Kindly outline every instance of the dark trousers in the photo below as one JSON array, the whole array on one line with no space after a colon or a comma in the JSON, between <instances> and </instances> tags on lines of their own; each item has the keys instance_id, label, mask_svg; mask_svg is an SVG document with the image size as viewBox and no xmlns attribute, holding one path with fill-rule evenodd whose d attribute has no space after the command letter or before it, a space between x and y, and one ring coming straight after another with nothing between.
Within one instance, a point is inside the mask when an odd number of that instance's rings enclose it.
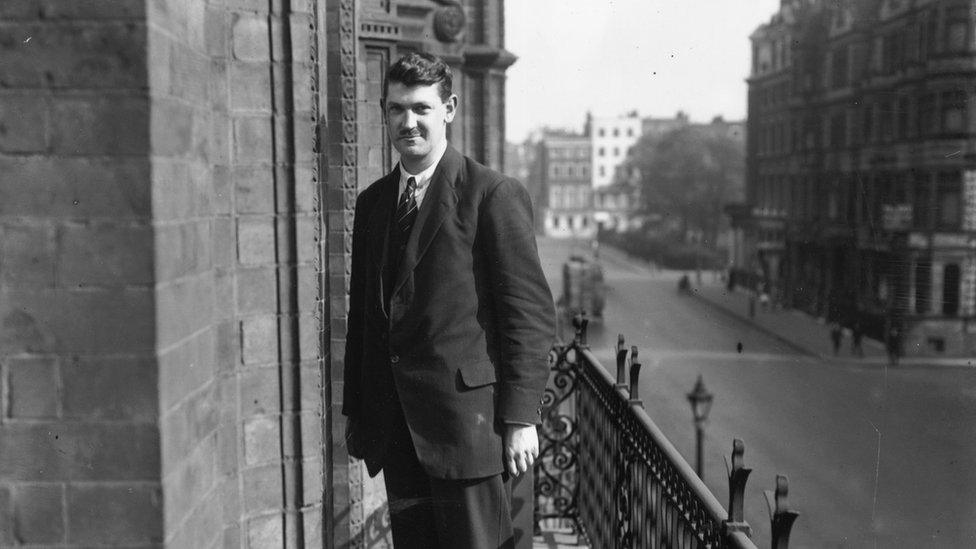
<instances>
[{"instance_id":1,"label":"dark trousers","mask_svg":"<svg viewBox=\"0 0 976 549\"><path fill-rule=\"evenodd\" d=\"M513 481L508 474L476 479L439 479L428 476L419 462L407 428L401 418L384 460L384 474L395 549L529 549L532 544L532 481L531 472Z\"/></svg>"}]
</instances>

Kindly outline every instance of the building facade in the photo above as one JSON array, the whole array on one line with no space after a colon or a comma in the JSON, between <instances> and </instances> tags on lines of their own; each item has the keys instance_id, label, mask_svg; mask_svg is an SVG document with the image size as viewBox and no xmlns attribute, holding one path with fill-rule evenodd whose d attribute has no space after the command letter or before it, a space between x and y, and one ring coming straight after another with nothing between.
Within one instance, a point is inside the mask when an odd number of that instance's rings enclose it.
<instances>
[{"instance_id":1,"label":"building facade","mask_svg":"<svg viewBox=\"0 0 976 549\"><path fill-rule=\"evenodd\" d=\"M548 236L560 238L592 238L596 235L597 227L593 217L593 190L591 184L592 159L590 138L586 135L552 130L544 132L537 144L537 152L535 156L536 176L540 182L541 197L540 206L543 232Z\"/></svg>"},{"instance_id":2,"label":"building facade","mask_svg":"<svg viewBox=\"0 0 976 549\"><path fill-rule=\"evenodd\" d=\"M747 159L747 207L736 209L736 226L746 234L740 265L746 275L765 280L784 303L848 323L861 322L873 336L880 337L893 325L901 328L903 353L971 355L976 349L976 110L968 105L976 89L976 57L973 1L889 0L833 2L784 0L779 11L752 35L753 61L749 81Z\"/></svg>"},{"instance_id":3,"label":"building facade","mask_svg":"<svg viewBox=\"0 0 976 549\"><path fill-rule=\"evenodd\" d=\"M612 184L594 189L593 206L593 216L599 230L605 230L623 233L635 229L639 229L643 224L644 216L640 215L642 208L640 187L631 180L619 180Z\"/></svg>"},{"instance_id":4,"label":"building facade","mask_svg":"<svg viewBox=\"0 0 976 549\"><path fill-rule=\"evenodd\" d=\"M0 547L238 547L243 549L389 546L381 484L368 481L360 463L345 454L340 398L353 206L357 193L396 162L384 131L379 102L384 69L398 54L415 49L441 54L452 65L462 106L449 138L458 149L495 168L502 167L505 69L516 59L504 49L502 0L313 0L281 3L240 0L65 2L58 0L10 0L0 7L0 203Z\"/></svg>"},{"instance_id":5,"label":"building facade","mask_svg":"<svg viewBox=\"0 0 976 549\"><path fill-rule=\"evenodd\" d=\"M601 117L588 116L584 133L588 134L591 141L592 170L591 177L591 184L594 189L613 183L617 168L626 160L629 149L637 142L642 132L642 121L637 112L633 111L623 116Z\"/></svg>"}]
</instances>

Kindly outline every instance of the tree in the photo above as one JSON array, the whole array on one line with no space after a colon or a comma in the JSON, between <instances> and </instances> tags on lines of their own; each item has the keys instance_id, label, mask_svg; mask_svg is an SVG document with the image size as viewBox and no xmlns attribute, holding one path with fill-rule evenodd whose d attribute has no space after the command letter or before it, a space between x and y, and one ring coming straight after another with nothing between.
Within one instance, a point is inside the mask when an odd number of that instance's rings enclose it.
<instances>
[{"instance_id":1,"label":"tree","mask_svg":"<svg viewBox=\"0 0 976 549\"><path fill-rule=\"evenodd\" d=\"M744 153L742 142L717 131L711 126L695 126L689 125L671 131L661 136L644 135L631 149L628 161L633 172L638 176L647 211L677 216L683 238L691 230L700 231L706 244L713 246L719 230L725 204L741 199L743 193Z\"/></svg>"}]
</instances>

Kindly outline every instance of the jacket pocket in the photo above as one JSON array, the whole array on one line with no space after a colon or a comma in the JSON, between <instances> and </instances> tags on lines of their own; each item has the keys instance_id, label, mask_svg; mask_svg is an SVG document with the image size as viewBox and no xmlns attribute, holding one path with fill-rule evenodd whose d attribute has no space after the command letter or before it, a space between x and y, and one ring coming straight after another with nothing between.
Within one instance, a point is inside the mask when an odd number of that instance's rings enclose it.
<instances>
[{"instance_id":1,"label":"jacket pocket","mask_svg":"<svg viewBox=\"0 0 976 549\"><path fill-rule=\"evenodd\" d=\"M498 380L495 367L490 360L484 360L478 362L468 363L461 366L458 369L461 385L466 388L474 388L496 383Z\"/></svg>"}]
</instances>

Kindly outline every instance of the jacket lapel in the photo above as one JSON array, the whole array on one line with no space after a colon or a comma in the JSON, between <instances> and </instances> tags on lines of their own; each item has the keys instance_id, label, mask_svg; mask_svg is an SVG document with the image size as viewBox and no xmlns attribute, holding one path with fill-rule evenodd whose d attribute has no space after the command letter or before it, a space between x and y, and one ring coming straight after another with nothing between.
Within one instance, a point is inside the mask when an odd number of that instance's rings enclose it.
<instances>
[{"instance_id":1,"label":"jacket lapel","mask_svg":"<svg viewBox=\"0 0 976 549\"><path fill-rule=\"evenodd\" d=\"M420 261L443 222L456 207L457 201L455 186L461 176L463 156L449 145L435 171L410 233L394 286L394 294L400 289Z\"/></svg>"},{"instance_id":2,"label":"jacket lapel","mask_svg":"<svg viewBox=\"0 0 976 549\"><path fill-rule=\"evenodd\" d=\"M367 226L371 229L369 241L369 250L370 260L377 274L377 283L374 296L379 302L384 313L388 315L384 297L384 270L389 263L388 250L390 226L397 197L400 174L399 165L380 183L382 190L374 208L370 213Z\"/></svg>"}]
</instances>

